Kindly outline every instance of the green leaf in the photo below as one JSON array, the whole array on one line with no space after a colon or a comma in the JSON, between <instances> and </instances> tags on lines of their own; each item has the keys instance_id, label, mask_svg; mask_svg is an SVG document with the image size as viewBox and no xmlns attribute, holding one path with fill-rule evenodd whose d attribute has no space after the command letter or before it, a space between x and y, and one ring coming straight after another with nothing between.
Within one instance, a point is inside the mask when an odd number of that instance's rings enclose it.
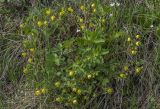
<instances>
[{"instance_id":1,"label":"green leaf","mask_svg":"<svg viewBox=\"0 0 160 109\"><path fill-rule=\"evenodd\" d=\"M102 86L106 86L107 83L109 83L109 79L105 78L107 79L103 79L102 82Z\"/></svg>"},{"instance_id":2,"label":"green leaf","mask_svg":"<svg viewBox=\"0 0 160 109\"><path fill-rule=\"evenodd\" d=\"M55 54L54 57L55 60L54 61L57 66L61 65L60 64L60 60L57 54Z\"/></svg>"},{"instance_id":3,"label":"green leaf","mask_svg":"<svg viewBox=\"0 0 160 109\"><path fill-rule=\"evenodd\" d=\"M109 50L108 49L104 49L101 54L104 55L108 54L109 52Z\"/></svg>"},{"instance_id":4,"label":"green leaf","mask_svg":"<svg viewBox=\"0 0 160 109\"><path fill-rule=\"evenodd\" d=\"M37 35L39 34L38 30L36 29L32 29L31 31Z\"/></svg>"},{"instance_id":5,"label":"green leaf","mask_svg":"<svg viewBox=\"0 0 160 109\"><path fill-rule=\"evenodd\" d=\"M120 32L116 32L114 36L115 39L116 37L116 39L120 37L121 36L125 35L125 32L121 31Z\"/></svg>"},{"instance_id":6,"label":"green leaf","mask_svg":"<svg viewBox=\"0 0 160 109\"><path fill-rule=\"evenodd\" d=\"M36 88L42 87L41 86L46 83L46 81L44 80L40 82L37 82L35 85Z\"/></svg>"},{"instance_id":7,"label":"green leaf","mask_svg":"<svg viewBox=\"0 0 160 109\"><path fill-rule=\"evenodd\" d=\"M64 41L63 45L65 48L69 48L73 45L74 41L74 39L72 39Z\"/></svg>"},{"instance_id":8,"label":"green leaf","mask_svg":"<svg viewBox=\"0 0 160 109\"><path fill-rule=\"evenodd\" d=\"M106 41L103 39L97 39L99 40L95 40L94 43L98 44L99 43L104 43Z\"/></svg>"}]
</instances>

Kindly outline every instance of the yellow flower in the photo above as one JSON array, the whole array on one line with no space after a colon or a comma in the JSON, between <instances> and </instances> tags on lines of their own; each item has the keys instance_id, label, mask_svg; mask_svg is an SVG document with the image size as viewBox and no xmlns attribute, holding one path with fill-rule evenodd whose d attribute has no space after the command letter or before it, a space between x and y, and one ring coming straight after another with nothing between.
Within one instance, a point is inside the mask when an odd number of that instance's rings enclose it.
<instances>
[{"instance_id":1,"label":"yellow flower","mask_svg":"<svg viewBox=\"0 0 160 109\"><path fill-rule=\"evenodd\" d=\"M30 52L33 53L35 52L35 49L34 48L30 48Z\"/></svg>"},{"instance_id":2,"label":"yellow flower","mask_svg":"<svg viewBox=\"0 0 160 109\"><path fill-rule=\"evenodd\" d=\"M30 63L32 63L33 59L31 58L29 58L28 61Z\"/></svg>"},{"instance_id":3,"label":"yellow flower","mask_svg":"<svg viewBox=\"0 0 160 109\"><path fill-rule=\"evenodd\" d=\"M65 13L64 8L62 8L59 14L61 16L63 16Z\"/></svg>"},{"instance_id":4,"label":"yellow flower","mask_svg":"<svg viewBox=\"0 0 160 109\"><path fill-rule=\"evenodd\" d=\"M60 87L60 83L61 84L59 81L55 83L56 88L57 87Z\"/></svg>"},{"instance_id":5,"label":"yellow flower","mask_svg":"<svg viewBox=\"0 0 160 109\"><path fill-rule=\"evenodd\" d=\"M80 20L79 20L81 24L83 21L83 19L81 17Z\"/></svg>"},{"instance_id":6,"label":"yellow flower","mask_svg":"<svg viewBox=\"0 0 160 109\"><path fill-rule=\"evenodd\" d=\"M74 10L70 7L69 6L68 11L72 13Z\"/></svg>"},{"instance_id":7,"label":"yellow flower","mask_svg":"<svg viewBox=\"0 0 160 109\"><path fill-rule=\"evenodd\" d=\"M91 6L93 9L95 7L95 3L92 3Z\"/></svg>"},{"instance_id":8,"label":"yellow flower","mask_svg":"<svg viewBox=\"0 0 160 109\"><path fill-rule=\"evenodd\" d=\"M136 73L140 73L142 71L143 67L137 67L135 70Z\"/></svg>"},{"instance_id":9,"label":"yellow flower","mask_svg":"<svg viewBox=\"0 0 160 109\"><path fill-rule=\"evenodd\" d=\"M87 78L90 79L92 78L92 75L88 74L90 75L87 75Z\"/></svg>"},{"instance_id":10,"label":"yellow flower","mask_svg":"<svg viewBox=\"0 0 160 109\"><path fill-rule=\"evenodd\" d=\"M106 91L108 94L112 94L113 93L113 89L110 87L106 89Z\"/></svg>"},{"instance_id":11,"label":"yellow flower","mask_svg":"<svg viewBox=\"0 0 160 109\"><path fill-rule=\"evenodd\" d=\"M128 66L124 66L124 70L127 71L129 70Z\"/></svg>"},{"instance_id":12,"label":"yellow flower","mask_svg":"<svg viewBox=\"0 0 160 109\"><path fill-rule=\"evenodd\" d=\"M102 19L102 23L105 23L105 19Z\"/></svg>"},{"instance_id":13,"label":"yellow flower","mask_svg":"<svg viewBox=\"0 0 160 109\"><path fill-rule=\"evenodd\" d=\"M136 55L137 53L137 51L136 50L132 50L131 53L132 55Z\"/></svg>"},{"instance_id":14,"label":"yellow flower","mask_svg":"<svg viewBox=\"0 0 160 109\"><path fill-rule=\"evenodd\" d=\"M136 43L136 46L140 46L141 44L140 40L139 42L138 40Z\"/></svg>"},{"instance_id":15,"label":"yellow flower","mask_svg":"<svg viewBox=\"0 0 160 109\"><path fill-rule=\"evenodd\" d=\"M44 25L47 25L49 23L46 21L44 21Z\"/></svg>"},{"instance_id":16,"label":"yellow flower","mask_svg":"<svg viewBox=\"0 0 160 109\"><path fill-rule=\"evenodd\" d=\"M73 100L73 104L77 104L77 100Z\"/></svg>"},{"instance_id":17,"label":"yellow flower","mask_svg":"<svg viewBox=\"0 0 160 109\"><path fill-rule=\"evenodd\" d=\"M62 100L62 98L60 97L58 97L54 100L57 102L61 102Z\"/></svg>"},{"instance_id":18,"label":"yellow flower","mask_svg":"<svg viewBox=\"0 0 160 109\"><path fill-rule=\"evenodd\" d=\"M43 22L42 21L38 21L37 23L38 27L39 27L43 26Z\"/></svg>"},{"instance_id":19,"label":"yellow flower","mask_svg":"<svg viewBox=\"0 0 160 109\"><path fill-rule=\"evenodd\" d=\"M46 12L47 15L49 15L53 12L52 11L51 9L47 9Z\"/></svg>"},{"instance_id":20,"label":"yellow flower","mask_svg":"<svg viewBox=\"0 0 160 109\"><path fill-rule=\"evenodd\" d=\"M38 96L41 94L40 90L36 90L38 91L35 91L35 95Z\"/></svg>"},{"instance_id":21,"label":"yellow flower","mask_svg":"<svg viewBox=\"0 0 160 109\"><path fill-rule=\"evenodd\" d=\"M75 73L72 71L70 71L69 74L69 76L73 76Z\"/></svg>"},{"instance_id":22,"label":"yellow flower","mask_svg":"<svg viewBox=\"0 0 160 109\"><path fill-rule=\"evenodd\" d=\"M118 76L121 76L119 77L123 79L126 78L126 74L122 73Z\"/></svg>"},{"instance_id":23,"label":"yellow flower","mask_svg":"<svg viewBox=\"0 0 160 109\"><path fill-rule=\"evenodd\" d=\"M26 68L24 68L23 71L24 74L28 73L28 69Z\"/></svg>"},{"instance_id":24,"label":"yellow flower","mask_svg":"<svg viewBox=\"0 0 160 109\"><path fill-rule=\"evenodd\" d=\"M93 9L93 13L97 12L96 11L96 9Z\"/></svg>"},{"instance_id":25,"label":"yellow flower","mask_svg":"<svg viewBox=\"0 0 160 109\"><path fill-rule=\"evenodd\" d=\"M129 42L131 42L131 38L129 36L127 40Z\"/></svg>"},{"instance_id":26,"label":"yellow flower","mask_svg":"<svg viewBox=\"0 0 160 109\"><path fill-rule=\"evenodd\" d=\"M55 16L51 16L50 18L52 22L53 21L55 20Z\"/></svg>"},{"instance_id":27,"label":"yellow flower","mask_svg":"<svg viewBox=\"0 0 160 109\"><path fill-rule=\"evenodd\" d=\"M78 96L79 95L81 94L81 90L79 88L77 91Z\"/></svg>"},{"instance_id":28,"label":"yellow flower","mask_svg":"<svg viewBox=\"0 0 160 109\"><path fill-rule=\"evenodd\" d=\"M85 29L85 25L83 24L79 26L81 27L80 28L83 30Z\"/></svg>"},{"instance_id":29,"label":"yellow flower","mask_svg":"<svg viewBox=\"0 0 160 109\"><path fill-rule=\"evenodd\" d=\"M42 94L44 94L48 91L47 90L46 88L42 88L41 91Z\"/></svg>"},{"instance_id":30,"label":"yellow flower","mask_svg":"<svg viewBox=\"0 0 160 109\"><path fill-rule=\"evenodd\" d=\"M72 91L75 92L77 91L77 88L73 88Z\"/></svg>"},{"instance_id":31,"label":"yellow flower","mask_svg":"<svg viewBox=\"0 0 160 109\"><path fill-rule=\"evenodd\" d=\"M85 9L86 8L82 5L81 4L80 8L83 12Z\"/></svg>"},{"instance_id":32,"label":"yellow flower","mask_svg":"<svg viewBox=\"0 0 160 109\"><path fill-rule=\"evenodd\" d=\"M65 14L62 12L60 12L59 15L62 16Z\"/></svg>"},{"instance_id":33,"label":"yellow flower","mask_svg":"<svg viewBox=\"0 0 160 109\"><path fill-rule=\"evenodd\" d=\"M138 39L142 37L140 35L136 35L136 39Z\"/></svg>"},{"instance_id":34,"label":"yellow flower","mask_svg":"<svg viewBox=\"0 0 160 109\"><path fill-rule=\"evenodd\" d=\"M28 54L24 52L20 55L23 55L21 56L25 58L27 55Z\"/></svg>"}]
</instances>

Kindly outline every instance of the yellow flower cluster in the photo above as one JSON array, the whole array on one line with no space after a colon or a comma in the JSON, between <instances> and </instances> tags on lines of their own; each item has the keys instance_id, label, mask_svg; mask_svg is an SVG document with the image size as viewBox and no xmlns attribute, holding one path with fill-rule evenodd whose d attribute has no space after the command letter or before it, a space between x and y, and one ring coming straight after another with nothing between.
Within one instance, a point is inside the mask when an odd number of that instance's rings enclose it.
<instances>
[{"instance_id":1,"label":"yellow flower cluster","mask_svg":"<svg viewBox=\"0 0 160 109\"><path fill-rule=\"evenodd\" d=\"M41 88L43 89L37 90L35 91L35 95L38 96L42 94L43 94L47 93L47 89L45 88Z\"/></svg>"},{"instance_id":2,"label":"yellow flower cluster","mask_svg":"<svg viewBox=\"0 0 160 109\"><path fill-rule=\"evenodd\" d=\"M79 18L80 28L82 30L86 29L85 28L85 26L83 18Z\"/></svg>"},{"instance_id":3,"label":"yellow flower cluster","mask_svg":"<svg viewBox=\"0 0 160 109\"><path fill-rule=\"evenodd\" d=\"M123 72L119 74L119 78L123 79L127 78L127 72L129 72L129 68L128 65L124 65L123 70Z\"/></svg>"},{"instance_id":4,"label":"yellow flower cluster","mask_svg":"<svg viewBox=\"0 0 160 109\"><path fill-rule=\"evenodd\" d=\"M141 36L140 35L136 35L135 38L136 39L134 44L134 40L130 39L132 38L130 37L127 38L127 43L128 41L130 45L134 45L134 47L132 47L131 53L132 55L136 55L137 53L137 46L138 48L141 44L140 40Z\"/></svg>"},{"instance_id":5,"label":"yellow flower cluster","mask_svg":"<svg viewBox=\"0 0 160 109\"><path fill-rule=\"evenodd\" d=\"M50 8L46 10L45 13L50 19L50 20L52 23L55 19L56 18L53 14L52 8L51 10ZM37 22L37 26L40 28L48 25L49 21L45 20L44 21L40 20Z\"/></svg>"},{"instance_id":6,"label":"yellow flower cluster","mask_svg":"<svg viewBox=\"0 0 160 109\"><path fill-rule=\"evenodd\" d=\"M63 7L59 13L59 16L63 16L65 13L65 11Z\"/></svg>"},{"instance_id":7,"label":"yellow flower cluster","mask_svg":"<svg viewBox=\"0 0 160 109\"><path fill-rule=\"evenodd\" d=\"M73 11L72 7L69 7L68 10L69 12L73 13L74 9Z\"/></svg>"},{"instance_id":8,"label":"yellow flower cluster","mask_svg":"<svg viewBox=\"0 0 160 109\"><path fill-rule=\"evenodd\" d=\"M81 89L75 88L76 87L72 88L72 91L79 95L81 94Z\"/></svg>"},{"instance_id":9,"label":"yellow flower cluster","mask_svg":"<svg viewBox=\"0 0 160 109\"><path fill-rule=\"evenodd\" d=\"M81 11L85 11L85 8L82 4L80 7Z\"/></svg>"},{"instance_id":10,"label":"yellow flower cluster","mask_svg":"<svg viewBox=\"0 0 160 109\"><path fill-rule=\"evenodd\" d=\"M140 40L141 40L141 35L136 35L135 38L131 39L131 37L128 37L127 40L128 44L129 42L129 47L131 47L131 55L135 56L137 54L138 46L139 48L142 44ZM133 71L135 71L135 74L138 74L142 71L143 67L137 67L137 63L136 62L136 66L135 68L134 63L135 62L131 61L131 65L134 66ZM124 66L124 71L127 71L128 73L129 70L128 66ZM127 75L123 74L118 75L122 78L126 78L126 76Z\"/></svg>"},{"instance_id":11,"label":"yellow flower cluster","mask_svg":"<svg viewBox=\"0 0 160 109\"><path fill-rule=\"evenodd\" d=\"M113 93L113 88L109 87L107 88L106 89L106 93L111 94Z\"/></svg>"},{"instance_id":12,"label":"yellow flower cluster","mask_svg":"<svg viewBox=\"0 0 160 109\"><path fill-rule=\"evenodd\" d=\"M35 49L34 48L30 48L28 51L30 52L22 52L21 55L24 59L25 58L28 56L26 55L30 56L32 56L28 58L27 62L28 60L28 64L27 65L33 62L33 58L32 57L34 53L35 53ZM28 73L29 69L26 67L23 68L23 73L26 74ZM28 54L27 54L27 53L28 53Z\"/></svg>"},{"instance_id":13,"label":"yellow flower cluster","mask_svg":"<svg viewBox=\"0 0 160 109\"><path fill-rule=\"evenodd\" d=\"M91 5L93 13L96 13L96 7L95 3L92 3Z\"/></svg>"}]
</instances>

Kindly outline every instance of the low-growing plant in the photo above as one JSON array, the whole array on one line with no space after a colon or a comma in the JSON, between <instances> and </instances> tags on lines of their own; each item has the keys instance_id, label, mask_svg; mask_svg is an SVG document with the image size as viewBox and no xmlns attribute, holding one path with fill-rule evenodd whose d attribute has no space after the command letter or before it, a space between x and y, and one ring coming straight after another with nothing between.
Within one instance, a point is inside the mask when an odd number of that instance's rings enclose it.
<instances>
[{"instance_id":1,"label":"low-growing plant","mask_svg":"<svg viewBox=\"0 0 160 109\"><path fill-rule=\"evenodd\" d=\"M56 107L58 105L62 106L65 108L106 108L108 105L108 108L140 108L137 100L143 90L146 90L143 96L150 96L152 87L146 78L152 79L148 73L151 72L148 68L148 62L156 56L156 52L152 49L159 46L152 43L156 40L159 40L159 19L157 14L153 14L153 10L136 5L134 6L127 1L121 3L115 2L107 2L105 1L101 2L97 0L93 2L77 2L74 3L65 1L63 3L52 2L51 6L42 6L39 3L37 7L32 7L27 16L20 24L17 33L20 36L18 57L13 61L16 63L20 63L19 67L14 69L16 73L10 73L10 79L14 78L15 80L21 78L24 82L24 84L31 86L34 90L35 98L43 99L47 105L52 104ZM151 107L157 107L156 100L155 98L150 106ZM158 67L159 57L155 60ZM155 80L149 80L154 84ZM150 13L152 16L148 17ZM140 90L134 90L140 88ZM33 95L33 93L28 95Z\"/></svg>"},{"instance_id":2,"label":"low-growing plant","mask_svg":"<svg viewBox=\"0 0 160 109\"><path fill-rule=\"evenodd\" d=\"M136 35L132 39L123 29L119 30L119 31L113 28L106 30L106 24L114 22L115 19L109 14L113 12L112 11L111 7L103 5L95 2L87 6L80 4L75 6L66 6L62 8L58 8L54 9L50 8L50 7L38 10L33 16L31 12L31 14L25 22L20 25L20 31L23 35L22 45L23 47L22 51L22 56L24 60L23 68L23 72L25 75L28 82L34 81L35 89L35 94L38 96L45 93L49 94L49 101L54 102L65 104L67 106L72 106L74 105L80 107L87 103L90 99L101 95L107 93L111 95L114 91L113 87L108 84L113 81L114 77L116 80L125 79L131 74L139 74L143 68L136 55L139 51L139 46L141 46L141 35ZM125 41L121 44L122 48L120 49L126 50L125 55L133 58L123 65L119 66L120 64L117 56L121 54L116 54L116 51L112 48L116 45L112 45L118 41L123 40ZM127 48L122 45L122 44L129 43ZM110 15L107 22L106 15Z\"/></svg>"}]
</instances>

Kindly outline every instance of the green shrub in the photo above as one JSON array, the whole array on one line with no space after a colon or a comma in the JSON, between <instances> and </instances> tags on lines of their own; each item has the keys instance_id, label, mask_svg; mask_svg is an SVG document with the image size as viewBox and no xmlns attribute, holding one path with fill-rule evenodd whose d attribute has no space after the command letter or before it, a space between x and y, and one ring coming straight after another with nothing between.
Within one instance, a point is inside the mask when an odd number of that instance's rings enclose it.
<instances>
[{"instance_id":1,"label":"green shrub","mask_svg":"<svg viewBox=\"0 0 160 109\"><path fill-rule=\"evenodd\" d=\"M21 55L15 58L13 63L17 63L11 67L14 71L8 73L9 77L9 80L15 81L19 79L20 76L24 82L22 84L31 86L34 90L34 94L40 101L42 98L47 105L51 104L64 106L66 108L85 108L89 107L96 108L104 108L108 106L110 108L140 108L140 101L144 102L143 99L139 101L139 99L150 95L153 88L152 84L156 83L156 80L152 79L154 74L153 75L151 69L153 66L147 63L153 64L158 66L159 62L159 58L155 58L155 56L160 57L155 52L159 47L154 44L159 38L159 24L158 11L155 15L153 10L149 9L144 4L143 8L139 5L131 5L128 1L123 2L120 4L111 4L107 2L102 3L97 0L97 2L78 2L72 3L65 1L64 4L56 2L53 2L52 6L45 7L40 4L39 6L32 7L28 14L20 24L17 33L20 37L15 36L19 40L18 44L20 45L18 55ZM153 108L156 104L156 100L153 95ZM20 65L14 69L17 64ZM29 95L32 96L32 91ZM151 59L154 61L150 63Z\"/></svg>"},{"instance_id":2,"label":"green shrub","mask_svg":"<svg viewBox=\"0 0 160 109\"><path fill-rule=\"evenodd\" d=\"M117 82L122 79L127 79L129 72L135 73L135 75L140 73L143 68L141 63L137 62L138 60L131 61L130 60L131 64L127 63L120 65L120 60L117 56L122 54L115 54L118 52L112 48L117 47L114 44L124 40L121 44L121 48L119 49L125 50L124 54L128 57L128 55L134 58L139 51L139 46L141 46L141 35L136 35L132 38L128 36L128 35L123 29L117 30L113 28L106 30L106 23L112 23L115 19L111 15L106 21L106 15L110 15L112 12L112 8L108 6L102 5L99 3L91 3L90 5L84 6L81 4L75 5L79 8L74 8L71 6L66 6L62 8L58 8L54 9L48 8L37 10L37 12L31 14L25 22L20 25L21 31L20 31L24 36L22 43L23 49L22 55L24 62L23 71L29 83L33 81L36 89L35 94L40 95L46 92L50 95L48 101L53 101L64 104L70 106L74 105L81 106L87 103L90 99L106 93L111 94L114 92L113 86L109 85L115 78ZM127 48L123 45L128 44Z\"/></svg>"}]
</instances>

